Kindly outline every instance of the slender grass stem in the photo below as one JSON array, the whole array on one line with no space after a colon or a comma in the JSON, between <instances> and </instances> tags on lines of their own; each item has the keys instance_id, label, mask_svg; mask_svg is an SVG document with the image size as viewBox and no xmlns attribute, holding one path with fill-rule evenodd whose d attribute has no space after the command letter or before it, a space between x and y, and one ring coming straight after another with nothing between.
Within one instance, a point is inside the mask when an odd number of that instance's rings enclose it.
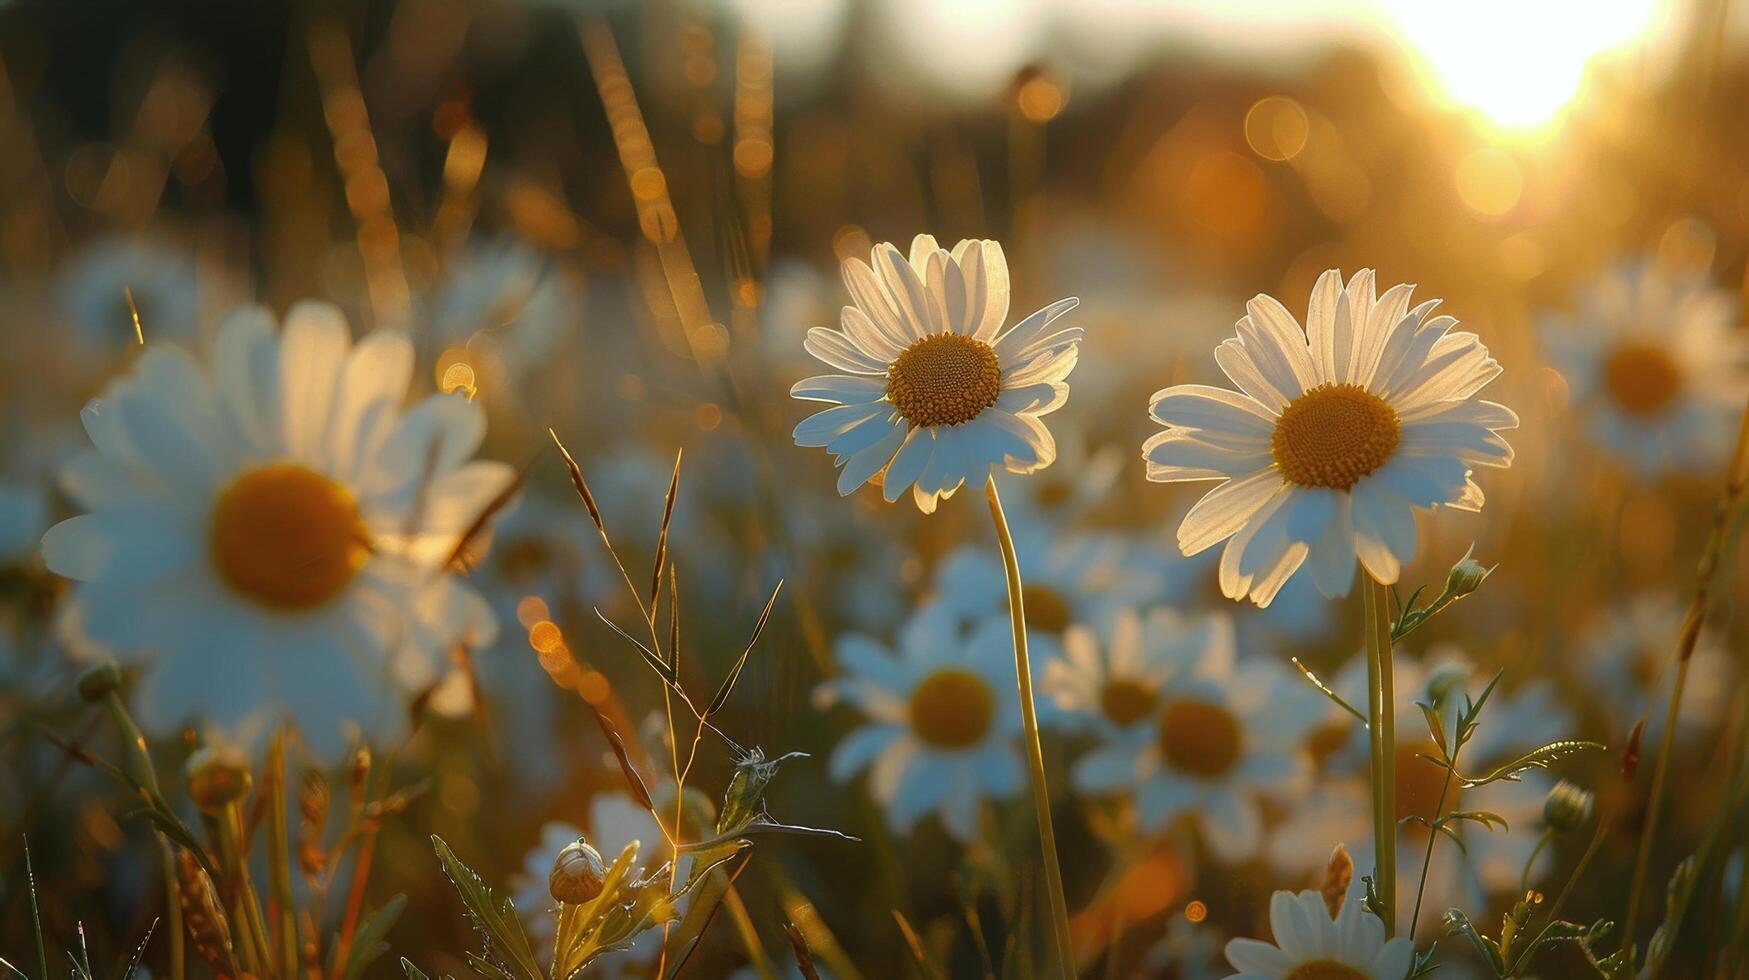
<instances>
[{"instance_id":1,"label":"slender grass stem","mask_svg":"<svg viewBox=\"0 0 1749 980\"><path fill-rule=\"evenodd\" d=\"M993 476L987 483L987 497L1004 562L1023 725L1023 738L1028 756L1030 783L1044 860L1047 891L1053 923L1053 934L1061 975L1067 977L1074 973L1074 953L1052 821L1046 773L1039 734L1028 651L1022 585L1016 552Z\"/></svg>"},{"instance_id":2,"label":"slender grass stem","mask_svg":"<svg viewBox=\"0 0 1749 980\"><path fill-rule=\"evenodd\" d=\"M1526 860L1521 870L1519 890L1520 897L1528 891L1528 883L1532 868L1537 858L1552 840L1556 830L1551 826L1544 829L1532 851Z\"/></svg>"},{"instance_id":3,"label":"slender grass stem","mask_svg":"<svg viewBox=\"0 0 1749 980\"><path fill-rule=\"evenodd\" d=\"M1675 731L1692 657L1710 605L1711 592L1731 525L1731 517L1749 480L1749 404L1745 405L1726 478L1715 511L1710 532L1697 568L1696 588L1676 642L1677 671L1671 691L1647 803L1647 815L1641 834L1621 934L1624 945L1632 947L1652 849L1657 834Z\"/></svg>"},{"instance_id":4,"label":"slender grass stem","mask_svg":"<svg viewBox=\"0 0 1749 980\"><path fill-rule=\"evenodd\" d=\"M1387 935L1395 935L1396 895L1396 830L1394 689L1388 588L1365 574L1363 588L1368 656L1369 708L1369 740L1371 751L1371 785L1376 863L1376 890L1384 911Z\"/></svg>"},{"instance_id":5,"label":"slender grass stem","mask_svg":"<svg viewBox=\"0 0 1749 980\"><path fill-rule=\"evenodd\" d=\"M136 780L153 794L162 797L145 736L132 718L118 691L111 690L105 695L104 703L114 723L120 731L126 743L126 766ZM186 972L186 954L175 850L164 833L158 833L162 873L165 885L167 926L170 938L171 980L184 980Z\"/></svg>"},{"instance_id":6,"label":"slender grass stem","mask_svg":"<svg viewBox=\"0 0 1749 980\"><path fill-rule=\"evenodd\" d=\"M1439 834L1435 828L1443 813L1451 786L1456 780L1457 757L1461 753L1462 743L1454 741L1446 769L1447 773L1428 828L1428 839L1413 907L1408 935L1412 940L1415 934L1429 876L1432 854ZM1548 840L1547 833L1537 846L1538 852ZM1535 859L1536 853L1532 852L1531 861ZM1529 861L1524 872L1528 875Z\"/></svg>"}]
</instances>

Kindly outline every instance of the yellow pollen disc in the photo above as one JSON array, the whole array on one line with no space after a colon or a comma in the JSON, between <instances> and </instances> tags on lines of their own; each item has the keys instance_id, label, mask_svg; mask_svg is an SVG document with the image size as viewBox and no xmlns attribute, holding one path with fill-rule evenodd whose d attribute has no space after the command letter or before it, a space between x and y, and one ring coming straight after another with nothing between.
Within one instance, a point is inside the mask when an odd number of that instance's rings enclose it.
<instances>
[{"instance_id":1,"label":"yellow pollen disc","mask_svg":"<svg viewBox=\"0 0 1749 980\"><path fill-rule=\"evenodd\" d=\"M1272 457L1287 479L1299 485L1349 490L1362 477L1386 464L1401 439L1400 424L1395 410L1384 400L1356 385L1331 383L1312 388L1286 406L1276 424L1271 441Z\"/></svg>"},{"instance_id":2,"label":"yellow pollen disc","mask_svg":"<svg viewBox=\"0 0 1749 980\"><path fill-rule=\"evenodd\" d=\"M1068 601L1060 592L1047 586L1023 583L1022 601L1029 627L1047 632L1061 633L1071 625L1072 615Z\"/></svg>"},{"instance_id":3,"label":"yellow pollen disc","mask_svg":"<svg viewBox=\"0 0 1749 980\"><path fill-rule=\"evenodd\" d=\"M1228 772L1239 758L1241 750L1241 732L1239 722L1230 711L1221 705L1195 700L1178 700L1168 704L1158 720L1158 744L1168 764L1174 769L1204 778L1216 778Z\"/></svg>"},{"instance_id":4,"label":"yellow pollen disc","mask_svg":"<svg viewBox=\"0 0 1749 980\"><path fill-rule=\"evenodd\" d=\"M1300 964L1284 976L1284 980L1369 980L1369 975L1352 966L1332 960L1312 960Z\"/></svg>"},{"instance_id":5,"label":"yellow pollen disc","mask_svg":"<svg viewBox=\"0 0 1749 980\"><path fill-rule=\"evenodd\" d=\"M1626 412L1637 415L1653 415L1665 408L1676 396L1682 384L1681 368L1664 349L1655 345L1642 343L1624 343L1608 353L1603 366L1605 388L1612 399Z\"/></svg>"},{"instance_id":6,"label":"yellow pollen disc","mask_svg":"<svg viewBox=\"0 0 1749 980\"><path fill-rule=\"evenodd\" d=\"M1126 678L1117 678L1108 682L1101 693L1101 709L1108 719L1120 726L1126 726L1152 714L1156 704L1155 694L1151 689L1134 680Z\"/></svg>"},{"instance_id":7,"label":"yellow pollen disc","mask_svg":"<svg viewBox=\"0 0 1749 980\"><path fill-rule=\"evenodd\" d=\"M970 421L997 401L1001 388L1001 375L997 355L990 345L960 334L944 333L926 337L905 348L887 369L887 397L912 426L955 425Z\"/></svg>"},{"instance_id":8,"label":"yellow pollen disc","mask_svg":"<svg viewBox=\"0 0 1749 980\"><path fill-rule=\"evenodd\" d=\"M300 611L319 605L340 593L369 557L368 536L351 493L331 480L301 465L277 462L243 473L219 494L211 518L210 545L213 562L224 581L236 591L271 608Z\"/></svg>"},{"instance_id":9,"label":"yellow pollen disc","mask_svg":"<svg viewBox=\"0 0 1749 980\"><path fill-rule=\"evenodd\" d=\"M1306 748L1316 766L1321 766L1333 755L1347 745L1351 735L1349 725L1346 718L1322 724L1312 729L1306 737Z\"/></svg>"},{"instance_id":10,"label":"yellow pollen disc","mask_svg":"<svg viewBox=\"0 0 1749 980\"><path fill-rule=\"evenodd\" d=\"M1396 785L1396 817L1400 821L1409 816L1417 816L1430 822L1435 819L1435 810L1439 807L1442 788L1445 792L1444 813L1455 809L1462 789L1448 771L1420 757L1417 753L1436 754L1436 747L1426 739L1409 744L1398 743L1395 751L1394 770ZM1426 834L1427 826L1413 822L1406 826Z\"/></svg>"},{"instance_id":11,"label":"yellow pollen disc","mask_svg":"<svg viewBox=\"0 0 1749 980\"><path fill-rule=\"evenodd\" d=\"M976 674L957 668L942 668L928 675L911 693L909 708L912 728L924 742L942 749L961 749L976 744L986 732L994 716L994 700L987 684Z\"/></svg>"}]
</instances>

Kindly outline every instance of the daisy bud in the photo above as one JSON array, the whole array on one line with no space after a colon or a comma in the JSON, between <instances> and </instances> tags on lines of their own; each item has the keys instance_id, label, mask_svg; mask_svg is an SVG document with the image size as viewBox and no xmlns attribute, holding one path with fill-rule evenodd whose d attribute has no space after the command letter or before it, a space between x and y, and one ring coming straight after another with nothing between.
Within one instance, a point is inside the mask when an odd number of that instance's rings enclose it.
<instances>
[{"instance_id":1,"label":"daisy bud","mask_svg":"<svg viewBox=\"0 0 1749 980\"><path fill-rule=\"evenodd\" d=\"M1476 591L1493 570L1478 563L1467 553L1450 569L1445 587L1445 593L1452 599L1464 597Z\"/></svg>"},{"instance_id":2,"label":"daisy bud","mask_svg":"<svg viewBox=\"0 0 1749 980\"><path fill-rule=\"evenodd\" d=\"M110 694L117 691L121 688L123 680L119 666L113 663L105 663L89 669L80 676L77 683L77 690L82 699L88 703L96 703L102 701Z\"/></svg>"},{"instance_id":3,"label":"daisy bud","mask_svg":"<svg viewBox=\"0 0 1749 980\"><path fill-rule=\"evenodd\" d=\"M184 768L185 780L190 797L202 812L210 814L219 812L248 793L251 787L252 779L247 760L240 751L233 748L208 746L197 750L188 759Z\"/></svg>"},{"instance_id":4,"label":"daisy bud","mask_svg":"<svg viewBox=\"0 0 1749 980\"><path fill-rule=\"evenodd\" d=\"M1551 828L1563 832L1575 830L1589 821L1594 806L1594 793L1566 780L1560 780L1546 797L1543 809L1544 819Z\"/></svg>"},{"instance_id":5,"label":"daisy bud","mask_svg":"<svg viewBox=\"0 0 1749 980\"><path fill-rule=\"evenodd\" d=\"M606 869L600 853L582 836L560 851L555 860L549 879L549 891L554 900L566 904L581 904L591 901L601 893Z\"/></svg>"}]
</instances>

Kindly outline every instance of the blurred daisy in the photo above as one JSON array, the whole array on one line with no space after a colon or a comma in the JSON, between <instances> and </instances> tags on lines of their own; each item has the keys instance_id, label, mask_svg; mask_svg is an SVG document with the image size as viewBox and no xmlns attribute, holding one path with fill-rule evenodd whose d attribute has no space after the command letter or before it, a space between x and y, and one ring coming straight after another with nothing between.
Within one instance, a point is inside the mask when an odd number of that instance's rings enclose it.
<instances>
[{"instance_id":1,"label":"blurred daisy","mask_svg":"<svg viewBox=\"0 0 1749 980\"><path fill-rule=\"evenodd\" d=\"M1744 398L1749 394L1749 339L1737 326L1738 303L1733 293L1713 287L1701 274L1673 272L1651 258L1619 266L1597 278L1582 294L1577 314L1550 316L1541 331L1555 365L1570 387L1573 408L1596 443L1647 480L1670 470L1711 471L1729 451Z\"/></svg>"},{"instance_id":2,"label":"blurred daisy","mask_svg":"<svg viewBox=\"0 0 1749 980\"><path fill-rule=\"evenodd\" d=\"M34 558L42 535L49 525L49 503L47 489L39 484L22 480L0 479L0 568L26 564Z\"/></svg>"},{"instance_id":3,"label":"blurred daisy","mask_svg":"<svg viewBox=\"0 0 1749 980\"><path fill-rule=\"evenodd\" d=\"M855 304L842 308L842 330L810 328L804 347L819 360L848 374L821 375L798 382L791 390L792 397L837 405L803 420L793 431L797 445L827 447L842 469L837 488L846 496L864 483L878 480L889 503L910 488L917 506L927 514L968 480L978 484L998 469L1027 474L1049 465L1056 457L1056 444L1040 419L1063 405L1069 393L1065 380L1076 364L1081 328L1056 326L1059 318L1078 304L1074 298L1057 301L1003 332L1010 294L1006 258L996 241L964 240L949 253L926 234L913 240L909 260L888 242L873 249L872 266L852 257L843 263L843 277Z\"/></svg>"},{"instance_id":4,"label":"blurred daisy","mask_svg":"<svg viewBox=\"0 0 1749 980\"><path fill-rule=\"evenodd\" d=\"M1354 900L1345 901L1333 920L1319 891L1307 890L1296 893L1275 891L1270 904L1270 924L1275 944L1239 937L1228 942L1225 955L1238 973L1232 976L1238 980L1400 980L1409 972L1415 951L1410 938L1385 939L1384 925Z\"/></svg>"},{"instance_id":5,"label":"blurred daisy","mask_svg":"<svg viewBox=\"0 0 1749 980\"><path fill-rule=\"evenodd\" d=\"M1041 660L1058 654L1062 636L1072 625L1090 622L1112 609L1148 607L1161 599L1161 579L1140 561L1125 540L1116 534L1067 534L1048 544L1040 542L1018 554L1029 640L1037 641ZM955 549L938 566L933 577L934 596L966 626L994 616L1005 616L1008 608L1004 571L994 548L967 546Z\"/></svg>"},{"instance_id":6,"label":"blurred daisy","mask_svg":"<svg viewBox=\"0 0 1749 980\"><path fill-rule=\"evenodd\" d=\"M939 604L927 604L900 628L896 657L876 641L859 634L844 634L837 643L836 656L845 673L819 688L824 701L843 698L868 717L869 723L842 739L829 761L832 778L843 783L868 768L870 794L885 807L888 823L895 831L906 831L925 813L934 808L953 837L967 842L978 834L980 802L985 798L1008 799L1020 791L1025 777L1014 737L1020 729L1017 688L1014 680L1011 639L1006 619L992 618L963 638L951 613Z\"/></svg>"},{"instance_id":7,"label":"blurred daisy","mask_svg":"<svg viewBox=\"0 0 1749 980\"><path fill-rule=\"evenodd\" d=\"M442 290L434 300L430 324L433 337L444 346L463 347L488 357L501 369L506 380L519 377L541 364L565 329L578 323L581 305L579 292L551 257L520 241L506 239L478 242L463 250L447 268Z\"/></svg>"},{"instance_id":8,"label":"blurred daisy","mask_svg":"<svg viewBox=\"0 0 1749 980\"><path fill-rule=\"evenodd\" d=\"M1151 417L1168 428L1143 444L1150 481L1222 481L1190 510L1178 530L1178 544L1188 556L1227 541L1219 569L1223 594L1267 606L1292 574L1309 560L1312 579L1327 597L1347 595L1357 559L1377 582L1394 583L1417 549L1413 509L1442 506L1478 511L1484 496L1470 478L1471 466L1507 466L1513 452L1497 431L1517 426L1516 414L1474 396L1501 371L1475 334L1453 330L1455 318L1429 315L1438 300L1409 308L1411 286L1397 284L1375 299L1372 271L1359 271L1345 288L1338 270L1330 270L1314 286L1304 329L1277 300L1262 294L1251 300L1233 338L1220 343L1215 359L1240 391L1185 384L1160 390L1151 399Z\"/></svg>"},{"instance_id":9,"label":"blurred daisy","mask_svg":"<svg viewBox=\"0 0 1749 980\"><path fill-rule=\"evenodd\" d=\"M1222 861L1239 861L1256 853L1264 841L1261 799L1290 803L1308 788L1309 767L1302 747L1305 731L1320 717L1319 695L1272 660L1260 658L1236 664L1229 627L1219 627L1203 642L1162 643L1150 668L1161 676L1148 698L1143 684L1121 696L1125 702L1118 716L1131 718L1127 725L1110 727L1099 746L1080 758L1071 773L1076 788L1091 794L1130 793L1141 829L1156 832L1183 813L1195 814L1206 842ZM1161 622L1161 636L1171 633Z\"/></svg>"},{"instance_id":10,"label":"blurred daisy","mask_svg":"<svg viewBox=\"0 0 1749 980\"><path fill-rule=\"evenodd\" d=\"M1229 663L1234 657L1232 620L1220 613L1192 617L1161 606L1142 614L1126 608L1103 616L1097 626L1072 626L1063 639L1063 655L1045 661L1042 689L1057 709L1057 718L1067 727L1092 729L1110 737L1153 716L1160 706L1163 687L1188 665Z\"/></svg>"},{"instance_id":11,"label":"blurred daisy","mask_svg":"<svg viewBox=\"0 0 1749 980\"><path fill-rule=\"evenodd\" d=\"M1169 976L1184 980L1215 980L1227 974L1218 964L1222 945L1219 927L1207 921L1193 922L1181 914L1171 918L1164 937L1149 950L1143 961L1145 967L1155 972L1148 975Z\"/></svg>"},{"instance_id":12,"label":"blurred daisy","mask_svg":"<svg viewBox=\"0 0 1749 980\"><path fill-rule=\"evenodd\" d=\"M1024 479L1005 475L998 478L1005 511L1018 552L1024 553L1044 545L1108 500L1123 470L1125 455L1120 446L1110 445L1090 452L1073 426L1070 431L1058 439L1059 462L1048 470Z\"/></svg>"},{"instance_id":13,"label":"blurred daisy","mask_svg":"<svg viewBox=\"0 0 1749 980\"><path fill-rule=\"evenodd\" d=\"M1663 734L1662 716L1675 675L1676 642L1687 611L1685 602L1668 592L1641 594L1601 609L1580 635L1577 645L1579 667L1609 710L1611 730L1623 734L1643 715L1650 715L1644 734L1645 745L1656 744ZM1737 669L1716 631L1703 629L1691 658L1676 730L1679 738L1691 738L1712 729L1728 712Z\"/></svg>"},{"instance_id":14,"label":"blurred daisy","mask_svg":"<svg viewBox=\"0 0 1749 980\"><path fill-rule=\"evenodd\" d=\"M42 544L49 569L80 582L62 613L73 647L151 663L137 693L142 719L160 729L196 716L229 728L269 705L290 709L316 747L338 748L342 720L378 727L400 722L406 696L435 682L452 647L490 642L497 622L481 597L443 566L460 537L514 474L504 463L468 461L484 434L484 415L461 397L434 395L402 412L414 356L404 335L379 331L354 345L342 314L325 304L294 306L280 336L268 311L247 307L228 318L217 335L211 374L178 348L155 345L81 417L96 449L79 455L63 471L64 488L88 512L50 528Z\"/></svg>"},{"instance_id":15,"label":"blurred daisy","mask_svg":"<svg viewBox=\"0 0 1749 980\"><path fill-rule=\"evenodd\" d=\"M115 236L89 245L76 256L60 278L59 290L62 306L81 345L95 351L118 353L137 343L135 310L139 316L140 330L148 340L191 340L197 337L200 307L196 261L189 251L172 243Z\"/></svg>"}]
</instances>

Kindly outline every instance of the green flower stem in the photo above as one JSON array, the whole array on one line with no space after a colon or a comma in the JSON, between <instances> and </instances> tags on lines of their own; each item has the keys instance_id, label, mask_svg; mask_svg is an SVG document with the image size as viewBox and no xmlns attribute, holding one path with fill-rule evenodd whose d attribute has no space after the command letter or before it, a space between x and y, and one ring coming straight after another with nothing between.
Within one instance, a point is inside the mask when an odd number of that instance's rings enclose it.
<instances>
[{"instance_id":1,"label":"green flower stem","mask_svg":"<svg viewBox=\"0 0 1749 980\"><path fill-rule=\"evenodd\" d=\"M1364 574L1363 593L1366 622L1369 694L1368 714L1376 873L1376 891L1383 910L1387 936L1395 935L1396 885L1396 835L1394 689L1388 588Z\"/></svg>"},{"instance_id":2,"label":"green flower stem","mask_svg":"<svg viewBox=\"0 0 1749 980\"><path fill-rule=\"evenodd\" d=\"M1730 530L1731 516L1749 483L1749 405L1745 406L1724 486L1714 512L1712 526L1698 566L1695 590L1676 643L1677 671L1666 710L1663 731L1654 767L1645 823L1642 830L1621 933L1623 946L1632 946L1653 844L1657 835L1672 746L1690 664L1710 603L1711 591Z\"/></svg>"},{"instance_id":3,"label":"green flower stem","mask_svg":"<svg viewBox=\"0 0 1749 980\"><path fill-rule=\"evenodd\" d=\"M1073 976L1075 958L1052 820L1046 773L1040 740L1028 653L1022 586L1016 553L994 478L987 482L987 496L1003 559L1008 595L1025 744L1030 770L1030 784L1042 848L1048 898L1053 921L1053 933L1061 976Z\"/></svg>"},{"instance_id":4,"label":"green flower stem","mask_svg":"<svg viewBox=\"0 0 1749 980\"><path fill-rule=\"evenodd\" d=\"M1529 890L1528 882L1535 860L1552 840L1556 832L1554 827L1549 826L1544 829L1532 851L1526 860L1521 870L1519 890L1519 897L1523 897Z\"/></svg>"},{"instance_id":5,"label":"green flower stem","mask_svg":"<svg viewBox=\"0 0 1749 980\"><path fill-rule=\"evenodd\" d=\"M111 688L103 697L103 702L126 743L126 769L139 784L158 797L162 796L144 735L132 718L118 691ZM184 980L186 973L185 941L175 851L165 834L157 833L164 884L166 908L165 915L169 935L171 970L171 980Z\"/></svg>"}]
</instances>

